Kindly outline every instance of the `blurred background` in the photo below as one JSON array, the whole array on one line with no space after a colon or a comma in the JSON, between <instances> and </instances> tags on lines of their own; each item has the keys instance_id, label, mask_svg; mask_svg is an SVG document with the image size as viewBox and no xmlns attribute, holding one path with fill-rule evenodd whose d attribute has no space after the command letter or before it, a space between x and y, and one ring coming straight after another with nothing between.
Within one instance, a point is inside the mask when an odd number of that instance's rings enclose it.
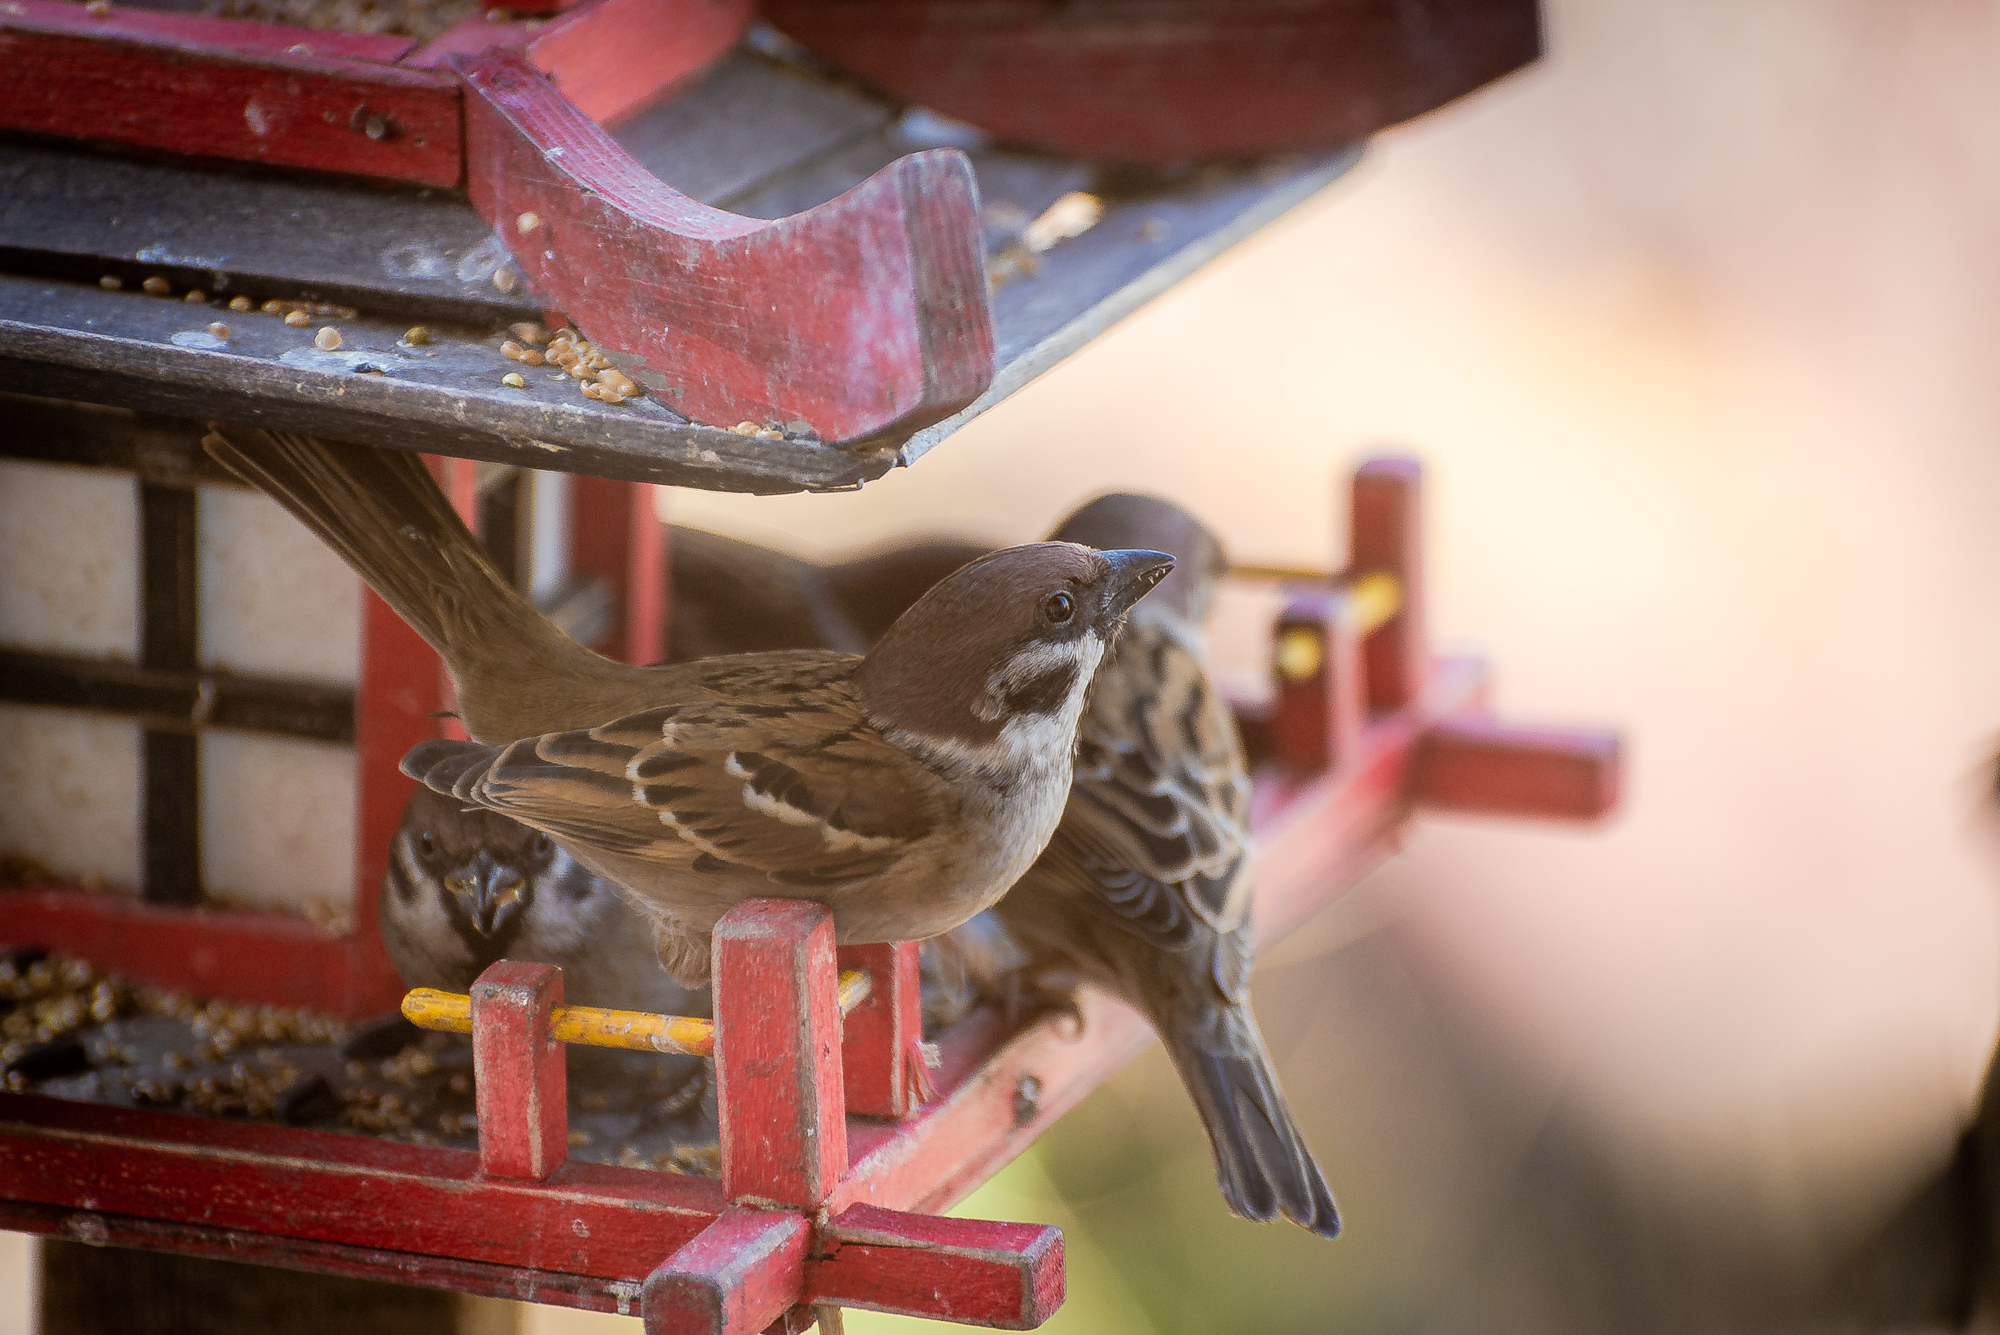
<instances>
[{"instance_id":1,"label":"blurred background","mask_svg":"<svg viewBox=\"0 0 2000 1335\"><path fill-rule=\"evenodd\" d=\"M1422 819L1400 855L1264 959L1255 997L1292 1101L1342 1200L1349 1231L1335 1243L1225 1215L1194 1114L1155 1047L962 1208L968 1214L1059 1223L1068 1235L1070 1296L1052 1335L1194 1332L1714 1331L1841 1328L1853 1321L1829 1295L1873 1234L1944 1161L1976 1095L2000 1004L2000 837L1987 813L2000 701L2000 5L1986 0L1547 0L1551 52L1540 66L1379 140L1351 177L1145 310L919 463L854 495L765 499L673 492L671 518L819 556L922 531L1026 541L1102 488L1151 489L1191 504L1250 561L1331 562L1344 545L1338 491L1354 461L1387 446L1425 459L1433 625L1447 645L1489 655L1509 720L1618 723L1630 741L1626 804L1602 829ZM1254 684L1269 604L1239 591L1219 633L1231 680ZM28 1330L27 1240L0 1234L0 1333ZM538 1309L537 1335L638 1330L637 1321ZM921 1324L853 1314L850 1330L898 1332Z\"/></svg>"}]
</instances>

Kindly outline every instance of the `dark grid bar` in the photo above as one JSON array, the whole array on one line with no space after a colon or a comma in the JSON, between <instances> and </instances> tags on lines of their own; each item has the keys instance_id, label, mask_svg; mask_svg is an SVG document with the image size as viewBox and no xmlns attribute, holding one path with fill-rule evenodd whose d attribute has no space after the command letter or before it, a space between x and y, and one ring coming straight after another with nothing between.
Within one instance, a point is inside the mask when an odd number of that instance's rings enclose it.
<instances>
[{"instance_id":1,"label":"dark grid bar","mask_svg":"<svg viewBox=\"0 0 2000 1335\"><path fill-rule=\"evenodd\" d=\"M192 672L198 663L197 538L197 498L194 489L140 483L140 529L141 668ZM195 734L149 730L144 733L142 780L143 842L142 897L154 903L195 904L201 899L199 781L199 741Z\"/></svg>"}]
</instances>

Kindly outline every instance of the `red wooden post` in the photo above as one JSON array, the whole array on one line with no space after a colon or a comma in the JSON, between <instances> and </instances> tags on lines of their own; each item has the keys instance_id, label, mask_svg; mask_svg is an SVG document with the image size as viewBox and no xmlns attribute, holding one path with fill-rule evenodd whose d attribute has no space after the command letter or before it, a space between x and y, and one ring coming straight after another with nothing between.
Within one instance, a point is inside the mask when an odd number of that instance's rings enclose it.
<instances>
[{"instance_id":1,"label":"red wooden post","mask_svg":"<svg viewBox=\"0 0 2000 1335\"><path fill-rule=\"evenodd\" d=\"M625 662L644 665L659 662L666 657L667 593L666 562L666 528L655 503L660 489L650 483L625 483L627 491L628 555L623 612Z\"/></svg>"},{"instance_id":2,"label":"red wooden post","mask_svg":"<svg viewBox=\"0 0 2000 1335\"><path fill-rule=\"evenodd\" d=\"M1421 520L1422 468L1414 458L1384 457L1368 460L1357 469L1351 483L1350 574L1356 576L1382 572L1396 576L1401 594L1398 611L1366 639L1367 708L1376 711L1398 710L1414 702L1421 694L1430 666L1423 581Z\"/></svg>"},{"instance_id":3,"label":"red wooden post","mask_svg":"<svg viewBox=\"0 0 2000 1335\"><path fill-rule=\"evenodd\" d=\"M371 1014L394 1008L404 988L376 932L376 906L387 867L388 850L414 782L401 774L398 763L411 746L439 734L431 715L440 708L443 695L442 666L429 646L373 591L362 588L362 667L355 705L356 837L353 930L347 944L348 975L343 1002L347 1014Z\"/></svg>"},{"instance_id":4,"label":"red wooden post","mask_svg":"<svg viewBox=\"0 0 2000 1335\"><path fill-rule=\"evenodd\" d=\"M851 1114L902 1119L915 1113L922 1105L929 1083L923 1062L917 942L898 942L841 947L837 953L840 970L865 969L872 979L869 997L845 1016L842 1059L846 1109Z\"/></svg>"},{"instance_id":5,"label":"red wooden post","mask_svg":"<svg viewBox=\"0 0 2000 1335\"><path fill-rule=\"evenodd\" d=\"M723 1188L733 1202L817 1210L848 1168L843 1099L836 961L831 910L809 901L760 899L743 902L719 920L714 933L716 1068Z\"/></svg>"},{"instance_id":6,"label":"red wooden post","mask_svg":"<svg viewBox=\"0 0 2000 1335\"><path fill-rule=\"evenodd\" d=\"M1435 724L1423 738L1414 767L1412 786L1415 798L1425 806L1500 815L1588 820L1600 818L1612 810L1619 800L1622 747L1618 733L1600 730L1529 730L1476 719L1452 719Z\"/></svg>"},{"instance_id":7,"label":"red wooden post","mask_svg":"<svg viewBox=\"0 0 2000 1335\"><path fill-rule=\"evenodd\" d=\"M645 1281L642 1300L646 1335L756 1335L789 1310L803 1288L805 1259L813 1231L810 1220L794 1212L732 1207L655 1269Z\"/></svg>"},{"instance_id":8,"label":"red wooden post","mask_svg":"<svg viewBox=\"0 0 2000 1335\"><path fill-rule=\"evenodd\" d=\"M561 969L547 964L501 960L488 967L472 985L471 997L477 1109L482 1173L488 1176L542 1181L563 1165L567 1155L566 1078L563 1044L550 1033L550 1013L563 997Z\"/></svg>"},{"instance_id":9,"label":"red wooden post","mask_svg":"<svg viewBox=\"0 0 2000 1335\"><path fill-rule=\"evenodd\" d=\"M1280 614L1274 631L1274 669L1278 684L1277 706L1272 723L1273 747L1281 763L1294 775L1309 775L1333 768L1353 758L1366 717L1363 657L1353 597L1344 586L1295 594Z\"/></svg>"}]
</instances>

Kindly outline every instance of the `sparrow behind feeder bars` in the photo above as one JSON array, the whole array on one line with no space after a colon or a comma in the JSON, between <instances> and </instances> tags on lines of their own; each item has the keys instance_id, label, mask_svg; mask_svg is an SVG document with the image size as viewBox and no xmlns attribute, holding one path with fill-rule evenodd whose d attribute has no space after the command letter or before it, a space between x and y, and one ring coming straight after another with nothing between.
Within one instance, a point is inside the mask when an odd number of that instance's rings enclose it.
<instances>
[{"instance_id":1,"label":"sparrow behind feeder bars","mask_svg":"<svg viewBox=\"0 0 2000 1335\"><path fill-rule=\"evenodd\" d=\"M488 561L417 455L252 428L217 425L203 443L216 459L281 503L331 546L445 659L472 742L426 741L404 758L405 772L462 802L500 812L547 834L586 866L620 884L652 921L659 959L684 986L708 981L712 925L739 900L760 896L811 898L830 906L841 942L919 939L946 931L996 900L1034 859L1063 813L1078 720L1095 673L1130 607L1173 568L1166 554L1049 543L1000 550L952 574L904 613L865 657L814 650L756 654L637 668L589 652L535 611Z\"/></svg>"},{"instance_id":2,"label":"sparrow behind feeder bars","mask_svg":"<svg viewBox=\"0 0 2000 1335\"><path fill-rule=\"evenodd\" d=\"M562 968L565 1003L675 1015L706 1015L711 1004L706 992L681 988L662 969L652 948L650 928L611 883L597 877L541 832L419 787L412 793L393 838L378 910L378 927L387 952L406 985L464 993L487 967L501 958L552 964ZM680 1089L703 1064L699 1058L631 1053L573 1043L566 1052L573 1074L609 1078L641 1066L660 1083L652 1067L664 1067L664 1082Z\"/></svg>"}]
</instances>

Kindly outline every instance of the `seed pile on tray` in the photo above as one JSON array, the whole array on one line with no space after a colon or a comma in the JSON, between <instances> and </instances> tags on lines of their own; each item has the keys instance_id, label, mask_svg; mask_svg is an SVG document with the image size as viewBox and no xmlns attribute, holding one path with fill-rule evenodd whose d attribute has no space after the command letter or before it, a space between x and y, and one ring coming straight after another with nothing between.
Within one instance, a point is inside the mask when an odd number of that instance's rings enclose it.
<instances>
[{"instance_id":1,"label":"seed pile on tray","mask_svg":"<svg viewBox=\"0 0 2000 1335\"><path fill-rule=\"evenodd\" d=\"M537 323L525 322L510 325L512 337L502 342L500 350L504 358L531 367L551 366L550 380L575 379L583 396L613 406L643 396L644 390L611 361L603 351L567 326L552 333ZM508 373L501 380L512 388L525 388L525 378L519 373Z\"/></svg>"},{"instance_id":2,"label":"seed pile on tray","mask_svg":"<svg viewBox=\"0 0 2000 1335\"><path fill-rule=\"evenodd\" d=\"M477 1149L477 1125L470 1037L420 1031L396 1014L356 1025L313 1011L199 999L98 971L85 961L20 946L0 954L0 1065L7 1090L128 1107L148 1107L378 1136L420 1145ZM709 1065L689 1059L591 1049L572 1051L568 1079L572 1157L629 1167L706 1175L718 1173L715 1108Z\"/></svg>"},{"instance_id":3,"label":"seed pile on tray","mask_svg":"<svg viewBox=\"0 0 2000 1335\"><path fill-rule=\"evenodd\" d=\"M200 12L215 17L250 20L309 29L403 36L429 42L479 12L481 0L206 0Z\"/></svg>"}]
</instances>

